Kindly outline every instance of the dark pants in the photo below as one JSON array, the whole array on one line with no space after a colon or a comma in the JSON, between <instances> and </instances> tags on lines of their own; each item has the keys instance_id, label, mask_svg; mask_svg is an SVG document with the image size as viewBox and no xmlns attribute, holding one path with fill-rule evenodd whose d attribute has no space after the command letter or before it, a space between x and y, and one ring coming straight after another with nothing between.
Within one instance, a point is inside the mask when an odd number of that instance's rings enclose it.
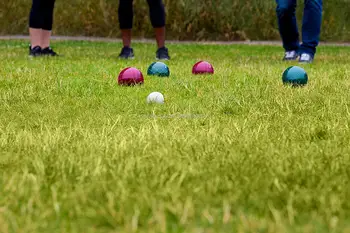
<instances>
[{"instance_id":1,"label":"dark pants","mask_svg":"<svg viewBox=\"0 0 350 233\"><path fill-rule=\"evenodd\" d=\"M131 29L133 24L133 0L119 0L118 16L119 20L120 29ZM164 27L165 25L165 12L164 5L162 1L163 0L147 0L149 6L149 10L151 22L153 27L156 28Z\"/></svg>"},{"instance_id":2,"label":"dark pants","mask_svg":"<svg viewBox=\"0 0 350 233\"><path fill-rule=\"evenodd\" d=\"M299 53L305 52L314 55L316 52L316 48L319 42L320 36L321 25L322 17L322 0L304 0L304 12L302 24L302 45L299 44L299 36L298 27L295 14L297 0L276 0L277 4L276 12L277 12L279 30L283 42L283 46L286 51L295 50L299 51Z\"/></svg>"},{"instance_id":3,"label":"dark pants","mask_svg":"<svg viewBox=\"0 0 350 233\"><path fill-rule=\"evenodd\" d=\"M38 29L51 30L52 30L53 20L53 15L55 0L33 0L32 3L32 7L30 12L29 23L29 27Z\"/></svg>"}]
</instances>

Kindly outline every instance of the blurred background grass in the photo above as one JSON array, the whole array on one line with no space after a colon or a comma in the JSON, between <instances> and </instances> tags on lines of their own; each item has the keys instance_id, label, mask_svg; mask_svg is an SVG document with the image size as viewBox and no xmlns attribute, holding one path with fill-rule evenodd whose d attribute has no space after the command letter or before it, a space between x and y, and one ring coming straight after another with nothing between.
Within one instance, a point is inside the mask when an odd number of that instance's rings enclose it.
<instances>
[{"instance_id":1,"label":"blurred background grass","mask_svg":"<svg viewBox=\"0 0 350 233\"><path fill-rule=\"evenodd\" d=\"M167 39L183 40L279 40L275 10L276 5L274 0L204 0L200 1L194 0L164 0L167 12ZM57 0L56 5L54 27L54 35L84 36L119 37L118 19L117 14L118 0ZM350 18L350 5L348 0L329 0L324 2L324 9L321 40L326 41L350 41L350 32L349 28ZM19 34L27 34L29 12L31 5L31 0L0 1L0 35ZM135 37L149 38L153 37L153 31L149 20L147 0L134 0L135 7L134 32ZM303 10L303 0L298 0L298 19L300 23Z\"/></svg>"}]
</instances>

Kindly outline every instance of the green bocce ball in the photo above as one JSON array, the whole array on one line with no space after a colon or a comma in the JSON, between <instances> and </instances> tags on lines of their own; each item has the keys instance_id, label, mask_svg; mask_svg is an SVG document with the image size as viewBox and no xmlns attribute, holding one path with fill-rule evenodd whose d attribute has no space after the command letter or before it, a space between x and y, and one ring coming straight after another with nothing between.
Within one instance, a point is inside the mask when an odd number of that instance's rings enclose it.
<instances>
[{"instance_id":1,"label":"green bocce ball","mask_svg":"<svg viewBox=\"0 0 350 233\"><path fill-rule=\"evenodd\" d=\"M149 67L147 71L147 74L150 75L162 77L169 77L170 73L168 66L165 63L161 62L153 62Z\"/></svg>"},{"instance_id":2,"label":"green bocce ball","mask_svg":"<svg viewBox=\"0 0 350 233\"><path fill-rule=\"evenodd\" d=\"M308 76L306 72L303 68L296 66L291 66L284 71L282 76L282 80L284 84L289 84L293 86L303 86L307 84L308 80Z\"/></svg>"}]
</instances>

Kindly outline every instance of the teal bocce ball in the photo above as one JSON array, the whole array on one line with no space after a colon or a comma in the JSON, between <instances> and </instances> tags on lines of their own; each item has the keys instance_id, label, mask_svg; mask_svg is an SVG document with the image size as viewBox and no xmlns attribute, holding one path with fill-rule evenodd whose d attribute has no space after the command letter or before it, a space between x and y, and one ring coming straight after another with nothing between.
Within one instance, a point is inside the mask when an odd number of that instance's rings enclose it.
<instances>
[{"instance_id":1,"label":"teal bocce ball","mask_svg":"<svg viewBox=\"0 0 350 233\"><path fill-rule=\"evenodd\" d=\"M161 62L153 62L149 67L147 71L147 75L150 75L162 77L169 77L170 73L170 71L168 67L165 63Z\"/></svg>"},{"instance_id":2,"label":"teal bocce ball","mask_svg":"<svg viewBox=\"0 0 350 233\"><path fill-rule=\"evenodd\" d=\"M284 84L289 84L293 86L303 86L307 84L308 80L308 76L306 72L303 68L296 66L291 66L284 71L282 76L282 80Z\"/></svg>"}]
</instances>

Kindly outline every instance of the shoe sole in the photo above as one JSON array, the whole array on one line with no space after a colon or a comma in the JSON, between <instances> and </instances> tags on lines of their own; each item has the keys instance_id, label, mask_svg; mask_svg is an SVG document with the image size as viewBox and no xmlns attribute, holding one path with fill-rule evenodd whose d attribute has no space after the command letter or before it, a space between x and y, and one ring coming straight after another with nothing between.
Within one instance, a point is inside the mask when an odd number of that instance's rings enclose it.
<instances>
[{"instance_id":1,"label":"shoe sole","mask_svg":"<svg viewBox=\"0 0 350 233\"><path fill-rule=\"evenodd\" d=\"M299 59L299 56L296 57L291 59L287 59L283 58L282 61L295 61Z\"/></svg>"},{"instance_id":2,"label":"shoe sole","mask_svg":"<svg viewBox=\"0 0 350 233\"><path fill-rule=\"evenodd\" d=\"M47 57L59 57L64 55L51 55L47 54L43 54L40 56Z\"/></svg>"},{"instance_id":3,"label":"shoe sole","mask_svg":"<svg viewBox=\"0 0 350 233\"><path fill-rule=\"evenodd\" d=\"M119 59L124 60L133 60L136 58L134 57L130 57L126 58L122 57L118 57Z\"/></svg>"},{"instance_id":4,"label":"shoe sole","mask_svg":"<svg viewBox=\"0 0 350 233\"><path fill-rule=\"evenodd\" d=\"M156 57L156 60L170 60L170 58L166 58L162 59Z\"/></svg>"}]
</instances>

